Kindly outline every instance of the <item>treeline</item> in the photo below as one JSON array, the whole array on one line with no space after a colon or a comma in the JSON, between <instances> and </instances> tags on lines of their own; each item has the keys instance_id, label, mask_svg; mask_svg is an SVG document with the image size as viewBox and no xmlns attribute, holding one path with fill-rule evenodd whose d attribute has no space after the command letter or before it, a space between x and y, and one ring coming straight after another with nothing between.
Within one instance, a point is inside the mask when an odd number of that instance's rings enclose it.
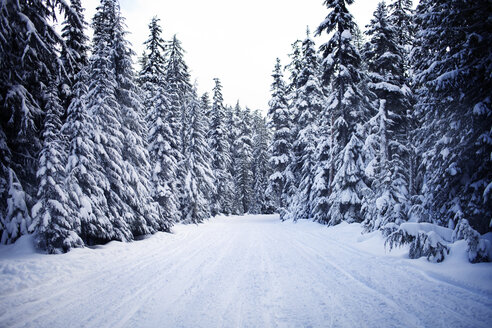
<instances>
[{"instance_id":1,"label":"treeline","mask_svg":"<svg viewBox=\"0 0 492 328\"><path fill-rule=\"evenodd\" d=\"M268 147L270 135L265 120L259 112L223 105L221 82L216 78L212 102L207 94L199 96L191 83L181 44L175 35L170 41L164 41L158 18L152 19L139 73L135 72L132 60L133 52L126 38L125 24L117 0L102 0L92 21L93 37L90 47L86 33L87 26L81 1L44 0L24 1L5 1L0 8L0 225L1 243L12 243L23 234L34 233L37 247L52 253L65 252L71 248L103 243L113 240L130 241L137 236L162 231L169 231L174 222L199 223L212 215L273 212L273 202L266 192L270 172ZM51 22L56 21L58 10L64 17L61 36L55 31Z\"/></svg>"},{"instance_id":2,"label":"treeline","mask_svg":"<svg viewBox=\"0 0 492 328\"><path fill-rule=\"evenodd\" d=\"M366 232L382 230L390 247L409 243L411 257L427 256L429 260L441 261L449 250L448 243L466 238L471 262L487 260L487 242L478 234L490 231L492 214L492 111L491 107L492 73L492 24L490 20L491 4L486 0L421 0L414 12L411 0L394 0L388 5L384 2L379 3L364 33L360 31L348 9L354 0L327 0L328 15L316 30L315 35L327 34L330 39L317 49L309 34L304 41L295 41L287 69L290 75L287 84L283 79L283 69L278 61L273 74L272 95L269 114L273 129L270 185L282 219L310 219L328 225L335 225L341 222L361 222Z\"/></svg>"}]
</instances>

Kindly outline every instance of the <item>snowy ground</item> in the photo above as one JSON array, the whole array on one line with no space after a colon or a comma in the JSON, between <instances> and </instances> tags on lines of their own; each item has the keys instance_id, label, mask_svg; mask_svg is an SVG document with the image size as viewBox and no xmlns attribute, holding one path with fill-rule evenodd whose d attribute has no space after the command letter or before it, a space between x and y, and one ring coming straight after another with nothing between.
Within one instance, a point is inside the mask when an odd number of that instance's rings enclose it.
<instances>
[{"instance_id":1,"label":"snowy ground","mask_svg":"<svg viewBox=\"0 0 492 328\"><path fill-rule=\"evenodd\" d=\"M276 216L219 217L199 226L176 226L174 234L160 233L144 240L126 244L115 242L93 249L78 249L63 255L37 255L29 246L29 237L24 237L14 245L0 247L0 327L290 327L488 327L492 320L492 264L468 264L462 245L454 245L449 259L440 264L432 264L423 259L408 260L403 249L386 255L381 238L377 233L361 236L359 224L345 225L329 228L310 222L280 222Z\"/></svg>"}]
</instances>

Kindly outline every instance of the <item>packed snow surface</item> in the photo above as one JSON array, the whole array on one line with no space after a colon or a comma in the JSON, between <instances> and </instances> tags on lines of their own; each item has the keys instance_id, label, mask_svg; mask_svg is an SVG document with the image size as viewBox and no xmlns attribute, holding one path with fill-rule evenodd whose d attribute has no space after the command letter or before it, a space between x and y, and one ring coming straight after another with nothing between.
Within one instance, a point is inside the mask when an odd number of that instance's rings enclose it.
<instances>
[{"instance_id":1,"label":"packed snow surface","mask_svg":"<svg viewBox=\"0 0 492 328\"><path fill-rule=\"evenodd\" d=\"M492 267L491 263L469 264L466 258L465 243L455 242L448 258L441 264L428 263L425 259L409 260L405 248L386 254L379 232L363 235L359 224L344 224L328 228L312 222L280 222L277 215L267 216L218 217L200 225L177 225L173 234L159 233L143 240L130 243L113 242L103 246L75 250L63 255L43 255L32 250L30 237L22 237L16 244L0 247L0 327L399 327L488 327L492 319Z\"/></svg>"}]
</instances>

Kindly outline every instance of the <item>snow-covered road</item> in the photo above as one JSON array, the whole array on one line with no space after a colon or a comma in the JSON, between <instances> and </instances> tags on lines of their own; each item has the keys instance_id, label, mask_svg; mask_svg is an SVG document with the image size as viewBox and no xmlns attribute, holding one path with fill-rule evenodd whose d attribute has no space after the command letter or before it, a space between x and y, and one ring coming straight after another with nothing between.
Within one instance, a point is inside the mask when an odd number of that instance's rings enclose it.
<instances>
[{"instance_id":1,"label":"snow-covered road","mask_svg":"<svg viewBox=\"0 0 492 328\"><path fill-rule=\"evenodd\" d=\"M199 226L176 226L174 234L159 233L145 240L129 243L114 242L94 249L77 249L67 254L52 256L33 253L29 246L29 237L24 237L17 244L0 248L0 327L343 327L488 327L492 320L492 264L471 265L461 260L461 253L440 264L429 264L424 259L410 260L405 258L403 249L385 256L380 237L376 234L360 236L360 226L344 224L338 227L327 228L311 222L280 222L276 216L247 216L245 217L215 218Z\"/></svg>"}]
</instances>

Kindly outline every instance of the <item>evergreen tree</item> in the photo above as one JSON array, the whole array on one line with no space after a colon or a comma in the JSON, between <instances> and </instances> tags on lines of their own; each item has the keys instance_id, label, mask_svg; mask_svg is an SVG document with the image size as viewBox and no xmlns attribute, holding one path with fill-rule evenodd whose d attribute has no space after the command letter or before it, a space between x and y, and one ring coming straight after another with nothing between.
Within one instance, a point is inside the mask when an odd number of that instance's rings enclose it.
<instances>
[{"instance_id":1,"label":"evergreen tree","mask_svg":"<svg viewBox=\"0 0 492 328\"><path fill-rule=\"evenodd\" d=\"M147 140L148 129L144 117L144 110L140 96L141 91L136 82L132 59L133 52L130 47L129 43L125 38L125 29L124 20L119 11L119 7L116 2L116 14L112 32L113 38L112 52L117 86L115 93L116 99L120 107L119 113L121 125L120 130L124 137L122 141L123 147L122 156L123 164L122 187L119 191L120 197L128 207L124 213L125 220L129 226L133 236L151 233L157 230L168 231L170 226L169 218L159 217L156 206L152 199L150 190L151 186L149 178L150 166L148 161Z\"/></svg>"},{"instance_id":2,"label":"evergreen tree","mask_svg":"<svg viewBox=\"0 0 492 328\"><path fill-rule=\"evenodd\" d=\"M173 39L168 46L168 51L169 55L165 73L167 86L167 92L170 105L166 119L171 129L173 138L171 146L172 148L172 155L178 165L176 185L175 193L178 197L180 205L180 211L184 205L182 197L183 195L183 185L185 174L183 167L184 133L187 129L184 125L185 121L185 106L186 100L191 89L189 78L188 68L184 60L184 51L179 40L178 40L175 34Z\"/></svg>"},{"instance_id":3,"label":"evergreen tree","mask_svg":"<svg viewBox=\"0 0 492 328\"><path fill-rule=\"evenodd\" d=\"M126 241L132 239L131 229L126 219L126 213L131 214L131 210L124 198L124 191L126 187L124 182L125 164L122 156L125 136L122 131L122 121L121 108L116 97L116 89L120 86L116 77L116 64L115 59L116 51L114 41L117 37L119 25L118 21L119 9L117 3L113 0L104 0L98 8L93 20L94 35L93 40L93 49L89 67L89 81L87 98L87 108L90 114L94 119L94 141L95 157L97 162L103 170L103 177L97 184L103 189L106 203L104 214L96 217L97 221L94 226L83 227L83 239L89 244L107 241L115 239Z\"/></svg>"},{"instance_id":4,"label":"evergreen tree","mask_svg":"<svg viewBox=\"0 0 492 328\"><path fill-rule=\"evenodd\" d=\"M289 161L291 157L291 127L290 114L286 94L286 87L283 79L283 75L281 69L280 61L277 57L277 61L272 76L274 80L271 87L272 97L269 103L269 112L270 126L273 131L272 142L270 146L271 157L270 162L272 166L272 173L269 178L269 187L275 198L275 205L280 214L281 219L285 218L287 207L287 194L285 190Z\"/></svg>"},{"instance_id":5,"label":"evergreen tree","mask_svg":"<svg viewBox=\"0 0 492 328\"><path fill-rule=\"evenodd\" d=\"M342 156L338 158L336 165L339 168L334 177L333 184L333 190L328 199L330 206L327 215L330 221L319 221L329 225L335 225L345 221L350 223L362 221L361 209L362 205L362 195L367 192L367 187L363 180L364 176L364 164L361 156L363 144L362 139L362 128L359 124L358 132L353 134L349 142L342 151Z\"/></svg>"},{"instance_id":6,"label":"evergreen tree","mask_svg":"<svg viewBox=\"0 0 492 328\"><path fill-rule=\"evenodd\" d=\"M84 245L82 241L75 231L79 228L76 220L72 220L71 216L71 212L68 207L69 204L64 184L65 174L64 164L66 160L66 141L63 135L59 133L61 126L61 122L60 118L64 111L60 104L56 83L51 82L49 98L47 104L47 112L44 125L43 134L44 143L40 155L37 176L39 180L38 195L38 201L34 206L32 212L33 223L30 228L31 231L36 230L37 234L37 244L41 249L45 249L50 253L67 252L70 248Z\"/></svg>"},{"instance_id":7,"label":"evergreen tree","mask_svg":"<svg viewBox=\"0 0 492 328\"><path fill-rule=\"evenodd\" d=\"M408 179L406 158L408 158L406 143L406 116L410 106L409 88L404 84L405 79L403 70L404 50L398 45L396 30L389 20L387 8L384 2L380 2L366 32L371 39L366 45L365 55L368 65L371 82L368 86L376 95L379 100L379 111L374 118L371 133L368 137L369 149L375 149L375 154L365 150L366 157L371 157L370 168L366 171L372 179L371 194L367 198L364 205L366 213L365 225L368 230L373 230L382 227L389 222L395 222L400 223L406 220L408 199Z\"/></svg>"},{"instance_id":8,"label":"evergreen tree","mask_svg":"<svg viewBox=\"0 0 492 328\"><path fill-rule=\"evenodd\" d=\"M72 89L76 82L76 78L81 70L85 68L88 64L88 52L89 48L87 44L89 37L84 33L88 25L84 17L82 5L80 0L71 0L69 6L65 7L64 13L65 17L62 29L62 37L64 41L64 46L62 47L60 57L66 73L66 78L63 83L61 89L62 105L67 110L73 98Z\"/></svg>"},{"instance_id":9,"label":"evergreen tree","mask_svg":"<svg viewBox=\"0 0 492 328\"><path fill-rule=\"evenodd\" d=\"M332 224L338 223L342 220L355 221L361 221L360 206L362 187L356 179L364 179L359 163L362 159L361 147L359 147L363 135L355 130L359 123L363 123L369 114L370 108L367 97L360 82L364 80L363 73L360 69L361 57L354 44L352 36L355 30L356 25L347 7L355 1L351 0L326 0L325 4L330 10L329 14L316 31L317 36L324 32L332 36L328 42L322 45L320 49L323 53L323 81L325 85L330 85L330 90L332 94L328 99L327 114L331 116L330 121L334 133L331 145L333 157L329 164L328 184L331 188L329 199L333 200L328 211L329 217L319 218L321 222ZM319 185L317 189L322 190Z\"/></svg>"},{"instance_id":10,"label":"evergreen tree","mask_svg":"<svg viewBox=\"0 0 492 328\"><path fill-rule=\"evenodd\" d=\"M253 157L252 165L253 183L253 193L249 212L257 214L269 214L274 212L273 195L270 194L268 188L268 177L270 176L271 172L269 161L270 155L268 151L268 147L270 143L270 134L266 120L257 109L253 114Z\"/></svg>"},{"instance_id":11,"label":"evergreen tree","mask_svg":"<svg viewBox=\"0 0 492 328\"><path fill-rule=\"evenodd\" d=\"M67 164L65 169L66 175L65 187L67 192L68 202L67 209L72 222L72 226L84 242L90 245L108 240L112 233L112 227L107 215L108 211L106 198L104 189L108 182L102 167L96 159L96 146L98 141L96 137L94 119L86 107L87 87L88 76L84 68L78 75L73 90L74 99L68 109L68 115L62 130L69 143Z\"/></svg>"},{"instance_id":12,"label":"evergreen tree","mask_svg":"<svg viewBox=\"0 0 492 328\"><path fill-rule=\"evenodd\" d=\"M211 117L208 137L210 150L212 161L212 169L214 176L216 189L211 201L211 209L213 217L219 213L230 214L232 210L231 196L233 192L231 185L232 179L228 170L230 161L230 147L225 125L225 109L223 104L222 87L219 79L215 78L215 82Z\"/></svg>"},{"instance_id":13,"label":"evergreen tree","mask_svg":"<svg viewBox=\"0 0 492 328\"><path fill-rule=\"evenodd\" d=\"M300 219L308 219L312 217L312 209L314 193L312 191L312 187L315 173L316 155L315 151L318 138L318 121L325 103L323 91L321 83L318 77L318 62L314 42L307 31L307 36L302 45L303 56L302 59L302 69L298 77L297 90L297 97L292 105L297 108L298 118L296 122L298 132L294 140L293 147L293 170L294 174L297 178L296 185L297 192L291 204L291 208L292 216L295 220Z\"/></svg>"},{"instance_id":14,"label":"evergreen tree","mask_svg":"<svg viewBox=\"0 0 492 328\"><path fill-rule=\"evenodd\" d=\"M226 126L229 127L228 136L228 140L230 147L230 156L231 158L229 166L229 171L232 178L231 185L233 192L231 201L232 205L232 214L239 215L242 211L242 206L240 190L237 185L240 174L239 165L240 156L239 151L240 148L238 143L240 134L240 119L242 110L238 100L234 108L226 106Z\"/></svg>"},{"instance_id":15,"label":"evergreen tree","mask_svg":"<svg viewBox=\"0 0 492 328\"><path fill-rule=\"evenodd\" d=\"M150 177L153 188L152 189L153 199L159 204L160 208L161 221L169 221L174 222L179 221L179 195L177 194L178 188L178 159L182 158L176 146L176 136L173 132L167 119L169 114L170 104L162 85L157 87L157 91L151 102L147 117L149 124L148 147L151 166Z\"/></svg>"},{"instance_id":16,"label":"evergreen tree","mask_svg":"<svg viewBox=\"0 0 492 328\"><path fill-rule=\"evenodd\" d=\"M164 89L165 85L165 78L164 80L166 66L165 55L164 56L166 50L164 41L161 36L162 30L157 17L153 17L148 27L150 34L148 39L144 42L145 48L144 55L141 61L141 70L139 74L138 82L143 92L143 104L147 112L153 107L153 100L159 92L164 91L158 89Z\"/></svg>"},{"instance_id":17,"label":"evergreen tree","mask_svg":"<svg viewBox=\"0 0 492 328\"><path fill-rule=\"evenodd\" d=\"M0 191L0 214L3 223L0 228L3 242L12 242L22 234L27 232L30 219L27 209L35 202L37 161L42 142L40 133L46 111L46 88L51 82L51 78L58 77L62 66L58 58L58 48L63 42L49 22L55 15L55 1L32 0L34 1L6 1L0 7L0 122L6 155L3 160L0 180L6 184Z\"/></svg>"},{"instance_id":18,"label":"evergreen tree","mask_svg":"<svg viewBox=\"0 0 492 328\"><path fill-rule=\"evenodd\" d=\"M146 47L146 54L139 77L139 82L143 91L143 102L146 112L146 119L149 128L147 138L148 145L147 147L150 158L150 172L151 194L153 199L158 205L160 229L168 230L172 222L179 221L179 201L177 191L177 179L178 165L177 161L180 157L175 144L175 136L167 119L170 108L165 78L165 63L164 53L165 49L164 42L160 35L162 31L159 22L159 18L153 17L149 26L150 34L148 40L144 43Z\"/></svg>"},{"instance_id":19,"label":"evergreen tree","mask_svg":"<svg viewBox=\"0 0 492 328\"><path fill-rule=\"evenodd\" d=\"M300 114L298 109L295 105L299 100L298 90L299 88L299 77L303 68L302 42L300 40L296 40L292 45L292 53L288 55L291 59L291 62L285 67L289 72L289 82L286 87L286 96L289 106L289 114L291 125L290 127L291 131L290 135L291 139L290 143L294 144L299 133L300 128L299 121ZM295 149L293 149L286 174L285 188L289 205L295 202L295 197L298 191L297 188L299 184L299 172L296 159Z\"/></svg>"},{"instance_id":20,"label":"evergreen tree","mask_svg":"<svg viewBox=\"0 0 492 328\"><path fill-rule=\"evenodd\" d=\"M492 146L491 137L492 115L490 95L492 84L492 67L490 63L492 44L492 28L489 16L491 5L489 1L481 0L471 2L463 0L441 1L432 1L422 0L417 7L416 24L421 28L417 35L414 57L416 61L417 109L420 122L418 145L423 158L422 167L425 176L422 197L423 214L420 219L454 227L459 219L468 219L470 225L481 232L489 230L492 211L491 190L492 171L491 154Z\"/></svg>"},{"instance_id":21,"label":"evergreen tree","mask_svg":"<svg viewBox=\"0 0 492 328\"><path fill-rule=\"evenodd\" d=\"M210 205L208 201L208 195L214 192L214 179L212 170L210 164L210 157L206 136L206 117L202 108L196 96L195 90L189 98L188 111L190 120L186 134L186 140L184 157L185 175L183 203L184 205L183 212L184 222L191 223L199 223L210 216Z\"/></svg>"},{"instance_id":22,"label":"evergreen tree","mask_svg":"<svg viewBox=\"0 0 492 328\"><path fill-rule=\"evenodd\" d=\"M239 133L236 145L238 153L237 164L236 168L237 172L237 177L235 180L236 184L235 188L238 195L239 205L239 213L241 214L248 213L251 207L253 175L252 170L253 153L252 134L252 120L249 109L247 108L240 112L239 121Z\"/></svg>"}]
</instances>

